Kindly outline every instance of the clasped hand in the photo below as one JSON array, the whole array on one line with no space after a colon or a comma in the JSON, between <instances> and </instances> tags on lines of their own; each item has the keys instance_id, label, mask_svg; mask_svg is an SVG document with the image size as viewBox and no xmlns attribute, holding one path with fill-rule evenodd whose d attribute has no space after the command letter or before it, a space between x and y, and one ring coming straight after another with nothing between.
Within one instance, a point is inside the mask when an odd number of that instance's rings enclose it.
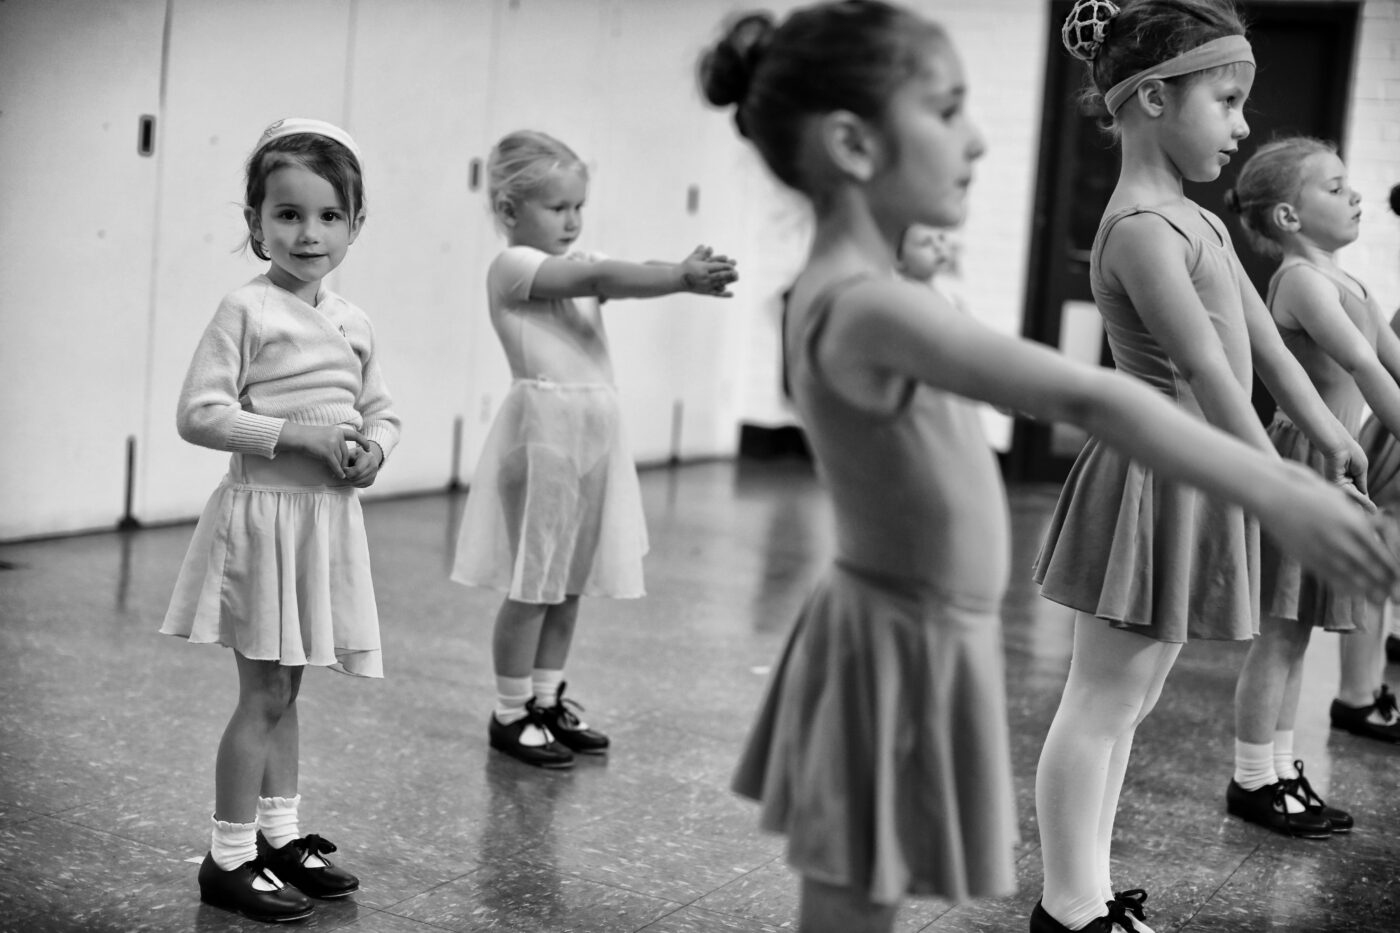
<instances>
[{"instance_id":1,"label":"clasped hand","mask_svg":"<svg viewBox=\"0 0 1400 933\"><path fill-rule=\"evenodd\" d=\"M732 297L732 292L727 289L729 285L738 280L736 261L727 256L715 254L710 246L699 245L681 263L682 280L687 291L719 297Z\"/></svg>"},{"instance_id":2,"label":"clasped hand","mask_svg":"<svg viewBox=\"0 0 1400 933\"><path fill-rule=\"evenodd\" d=\"M383 451L377 443L368 439L358 430L348 425L314 426L285 422L279 437L278 449L292 450L324 464L336 478L347 480L353 486L364 488L373 484L384 461Z\"/></svg>"}]
</instances>

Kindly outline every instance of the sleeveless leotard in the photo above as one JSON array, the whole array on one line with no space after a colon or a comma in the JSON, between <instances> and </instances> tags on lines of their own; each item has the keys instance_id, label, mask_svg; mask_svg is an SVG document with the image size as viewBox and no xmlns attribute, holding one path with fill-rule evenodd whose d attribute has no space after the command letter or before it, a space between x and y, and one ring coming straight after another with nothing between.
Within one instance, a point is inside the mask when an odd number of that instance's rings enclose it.
<instances>
[{"instance_id":1,"label":"sleeveless leotard","mask_svg":"<svg viewBox=\"0 0 1400 933\"><path fill-rule=\"evenodd\" d=\"M1261 608L1264 616L1305 622L1334 632L1372 629L1380 620L1380 606L1355 595L1337 593L1265 538L1261 548ZM1279 326L1284 343L1298 360L1329 409L1353 436L1359 436L1366 403L1354 379L1302 328ZM1351 280L1306 260L1292 259L1281 265L1271 278L1266 301L1272 309L1281 282L1290 273L1302 268L1312 269L1336 285L1344 312L1374 349L1380 329L1386 326L1375 300L1357 292ZM1269 428L1269 436L1282 457L1306 464L1319 473L1324 469L1324 457L1285 414L1279 411Z\"/></svg>"},{"instance_id":2,"label":"sleeveless leotard","mask_svg":"<svg viewBox=\"0 0 1400 933\"><path fill-rule=\"evenodd\" d=\"M1259 537L1257 523L1236 506L1211 498L1191 487L1157 477L1151 470L1092 438L1084 446L1064 486L1033 571L1046 598L1164 642L1183 643L1190 637L1247 640L1257 633L1259 606ZM1252 362L1241 290L1251 288L1220 221L1190 201L1164 208L1126 207L1104 217L1091 252L1090 281L1116 368L1154 388L1197 417L1204 417L1190 386L1143 321L1127 295L1107 282L1101 271L1102 250L1114 226L1123 218L1140 213L1157 214L1187 241L1189 274L1243 393L1252 387ZM1204 218L1213 235L1202 236L1195 231Z\"/></svg>"},{"instance_id":3,"label":"sleeveless leotard","mask_svg":"<svg viewBox=\"0 0 1400 933\"><path fill-rule=\"evenodd\" d=\"M788 860L802 876L866 891L873 902L892 903L910 894L950 897L993 896L1014 891L1012 851L1017 835L1011 782L999 610L1007 578L1009 516L998 470L972 402L914 381L904 385L892 410L875 411L849 401L828 382L815 352L827 319L849 280L831 286L786 324L784 344L794 401L834 508L837 558L804 607L778 664L733 782L737 792L761 801L763 828L788 834Z\"/></svg>"}]
</instances>

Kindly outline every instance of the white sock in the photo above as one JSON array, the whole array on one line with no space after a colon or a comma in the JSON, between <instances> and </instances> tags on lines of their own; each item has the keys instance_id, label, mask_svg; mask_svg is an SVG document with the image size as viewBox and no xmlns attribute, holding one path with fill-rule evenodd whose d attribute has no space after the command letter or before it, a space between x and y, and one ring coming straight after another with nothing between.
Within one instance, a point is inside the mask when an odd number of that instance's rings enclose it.
<instances>
[{"instance_id":1,"label":"white sock","mask_svg":"<svg viewBox=\"0 0 1400 933\"><path fill-rule=\"evenodd\" d=\"M293 840L300 837L298 818L298 809L301 798L299 794L292 797L259 797L257 809L257 826L272 848L280 849ZM326 863L316 854L312 852L306 854L303 864L308 868L322 868Z\"/></svg>"},{"instance_id":2,"label":"white sock","mask_svg":"<svg viewBox=\"0 0 1400 933\"><path fill-rule=\"evenodd\" d=\"M256 842L257 823L236 823L221 821L211 816L212 827L210 852L214 862L221 870L230 871L257 857Z\"/></svg>"},{"instance_id":3,"label":"white sock","mask_svg":"<svg viewBox=\"0 0 1400 933\"><path fill-rule=\"evenodd\" d=\"M1234 780L1245 790L1252 791L1277 782L1278 776L1274 767L1274 747L1272 742L1260 744L1248 743L1235 739L1235 765Z\"/></svg>"},{"instance_id":4,"label":"white sock","mask_svg":"<svg viewBox=\"0 0 1400 933\"><path fill-rule=\"evenodd\" d=\"M1246 743L1237 739L1235 743L1236 751L1235 781L1245 790L1252 791L1278 782L1280 778L1274 766L1274 743L1256 744ZM1287 813L1301 812L1306 809L1301 802L1290 793L1283 797Z\"/></svg>"},{"instance_id":5,"label":"white sock","mask_svg":"<svg viewBox=\"0 0 1400 933\"><path fill-rule=\"evenodd\" d=\"M1293 751L1294 737L1294 730L1275 731L1273 746L1273 761L1275 772L1281 780L1292 780L1299 776L1294 764L1295 759Z\"/></svg>"},{"instance_id":6,"label":"white sock","mask_svg":"<svg viewBox=\"0 0 1400 933\"><path fill-rule=\"evenodd\" d=\"M559 688L563 681L564 670L534 668L532 675L532 687L537 706L542 709L554 706L558 701Z\"/></svg>"},{"instance_id":7,"label":"white sock","mask_svg":"<svg viewBox=\"0 0 1400 933\"><path fill-rule=\"evenodd\" d=\"M497 702L494 716L502 725L509 724L525 717L526 713L526 703L532 698L530 677L510 677L496 676Z\"/></svg>"},{"instance_id":8,"label":"white sock","mask_svg":"<svg viewBox=\"0 0 1400 933\"><path fill-rule=\"evenodd\" d=\"M300 794L289 797L259 797L257 806L256 825L272 848L281 849L289 842L299 837L298 810Z\"/></svg>"}]
</instances>

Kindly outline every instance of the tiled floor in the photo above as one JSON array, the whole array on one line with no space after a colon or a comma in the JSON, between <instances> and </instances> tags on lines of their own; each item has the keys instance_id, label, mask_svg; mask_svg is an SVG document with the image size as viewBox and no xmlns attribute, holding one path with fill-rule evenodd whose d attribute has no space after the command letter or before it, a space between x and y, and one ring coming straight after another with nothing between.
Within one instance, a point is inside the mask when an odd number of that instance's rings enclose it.
<instances>
[{"instance_id":1,"label":"tiled floor","mask_svg":"<svg viewBox=\"0 0 1400 933\"><path fill-rule=\"evenodd\" d=\"M497 598L445 580L460 498L446 494L366 505L386 649L386 680L369 682L315 669L306 676L301 702L303 827L334 839L364 888L344 903L322 903L301 929L425 933L432 931L743 933L794 929L795 889L778 840L755 831L753 807L726 791L727 778L780 641L830 545L825 507L810 474L799 464L717 463L642 474L653 543L646 600L586 602L568 680L590 718L615 736L612 756L560 774L537 771L488 752L484 724L492 699L488 633ZM187 526L0 546L0 850L0 931L166 931L267 929L199 903L194 872L207 845L214 747L233 702L236 682L229 652L154 634L191 529ZM1400 751L1327 730L1326 710L1336 679L1336 640L1320 635L1310 654L1298 746L1315 786L1357 816L1353 835L1319 842L1290 841L1225 816L1222 795L1231 770L1231 689L1243 646L1195 643L1185 649L1156 712L1141 729L1118 823L1115 882L1150 889L1150 918L1159 932L1400 931ZM1067 668L1070 618L1036 596L1019 572L1005 611L1012 736L1022 834L1018 896L960 906L923 899L901 912L900 931L1023 931L1041 879L1032 800L1033 768ZM1055 489L1014 489L1015 568L1028 568Z\"/></svg>"}]
</instances>

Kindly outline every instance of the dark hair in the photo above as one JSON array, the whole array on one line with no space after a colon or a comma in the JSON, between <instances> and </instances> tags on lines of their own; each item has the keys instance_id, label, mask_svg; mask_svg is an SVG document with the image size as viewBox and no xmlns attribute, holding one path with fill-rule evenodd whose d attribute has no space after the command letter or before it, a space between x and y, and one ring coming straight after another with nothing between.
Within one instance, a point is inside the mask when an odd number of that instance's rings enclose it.
<instances>
[{"instance_id":1,"label":"dark hair","mask_svg":"<svg viewBox=\"0 0 1400 933\"><path fill-rule=\"evenodd\" d=\"M1260 147L1242 167L1234 186L1224 194L1226 207L1239 215L1247 238L1257 252L1277 260L1283 253L1276 239L1277 230L1270 217L1272 211L1279 203L1293 202L1302 186L1302 165L1305 160L1315 154L1337 152L1330 142L1306 136L1291 136L1274 140Z\"/></svg>"},{"instance_id":2,"label":"dark hair","mask_svg":"<svg viewBox=\"0 0 1400 933\"><path fill-rule=\"evenodd\" d=\"M359 162L351 151L335 140L313 133L296 133L274 139L254 152L246 164L245 206L258 213L265 197L267 180L274 169L288 165L298 165L326 180L338 193L341 208L347 211L352 226L365 207L364 185ZM244 243L261 261L270 259L264 248L250 233Z\"/></svg>"},{"instance_id":3,"label":"dark hair","mask_svg":"<svg viewBox=\"0 0 1400 933\"><path fill-rule=\"evenodd\" d=\"M744 14L730 21L722 38L702 56L699 65L700 84L707 101L718 107L735 106L735 123L741 135L751 140L773 173L788 186L809 193L809 180L803 177L800 148L803 127L809 117L843 109L867 120L881 120L892 92L917 72L932 40L947 41L942 28L904 8L876 0L845 0L817 4L794 11L779 25L767 11Z\"/></svg>"},{"instance_id":4,"label":"dark hair","mask_svg":"<svg viewBox=\"0 0 1400 933\"><path fill-rule=\"evenodd\" d=\"M1246 34L1245 25L1232 0L1124 0L1119 11L1108 20L1101 43L1087 62L1088 82L1081 94L1081 100L1090 111L1108 116L1103 94L1121 81L1210 41L1228 36ZM1169 82L1193 80L1194 74L1165 80ZM1066 21L1076 18L1079 7L1077 3Z\"/></svg>"},{"instance_id":5,"label":"dark hair","mask_svg":"<svg viewBox=\"0 0 1400 933\"><path fill-rule=\"evenodd\" d=\"M1396 184L1390 191L1389 196L1389 205L1391 209L1395 214L1400 215L1400 184Z\"/></svg>"}]
</instances>

